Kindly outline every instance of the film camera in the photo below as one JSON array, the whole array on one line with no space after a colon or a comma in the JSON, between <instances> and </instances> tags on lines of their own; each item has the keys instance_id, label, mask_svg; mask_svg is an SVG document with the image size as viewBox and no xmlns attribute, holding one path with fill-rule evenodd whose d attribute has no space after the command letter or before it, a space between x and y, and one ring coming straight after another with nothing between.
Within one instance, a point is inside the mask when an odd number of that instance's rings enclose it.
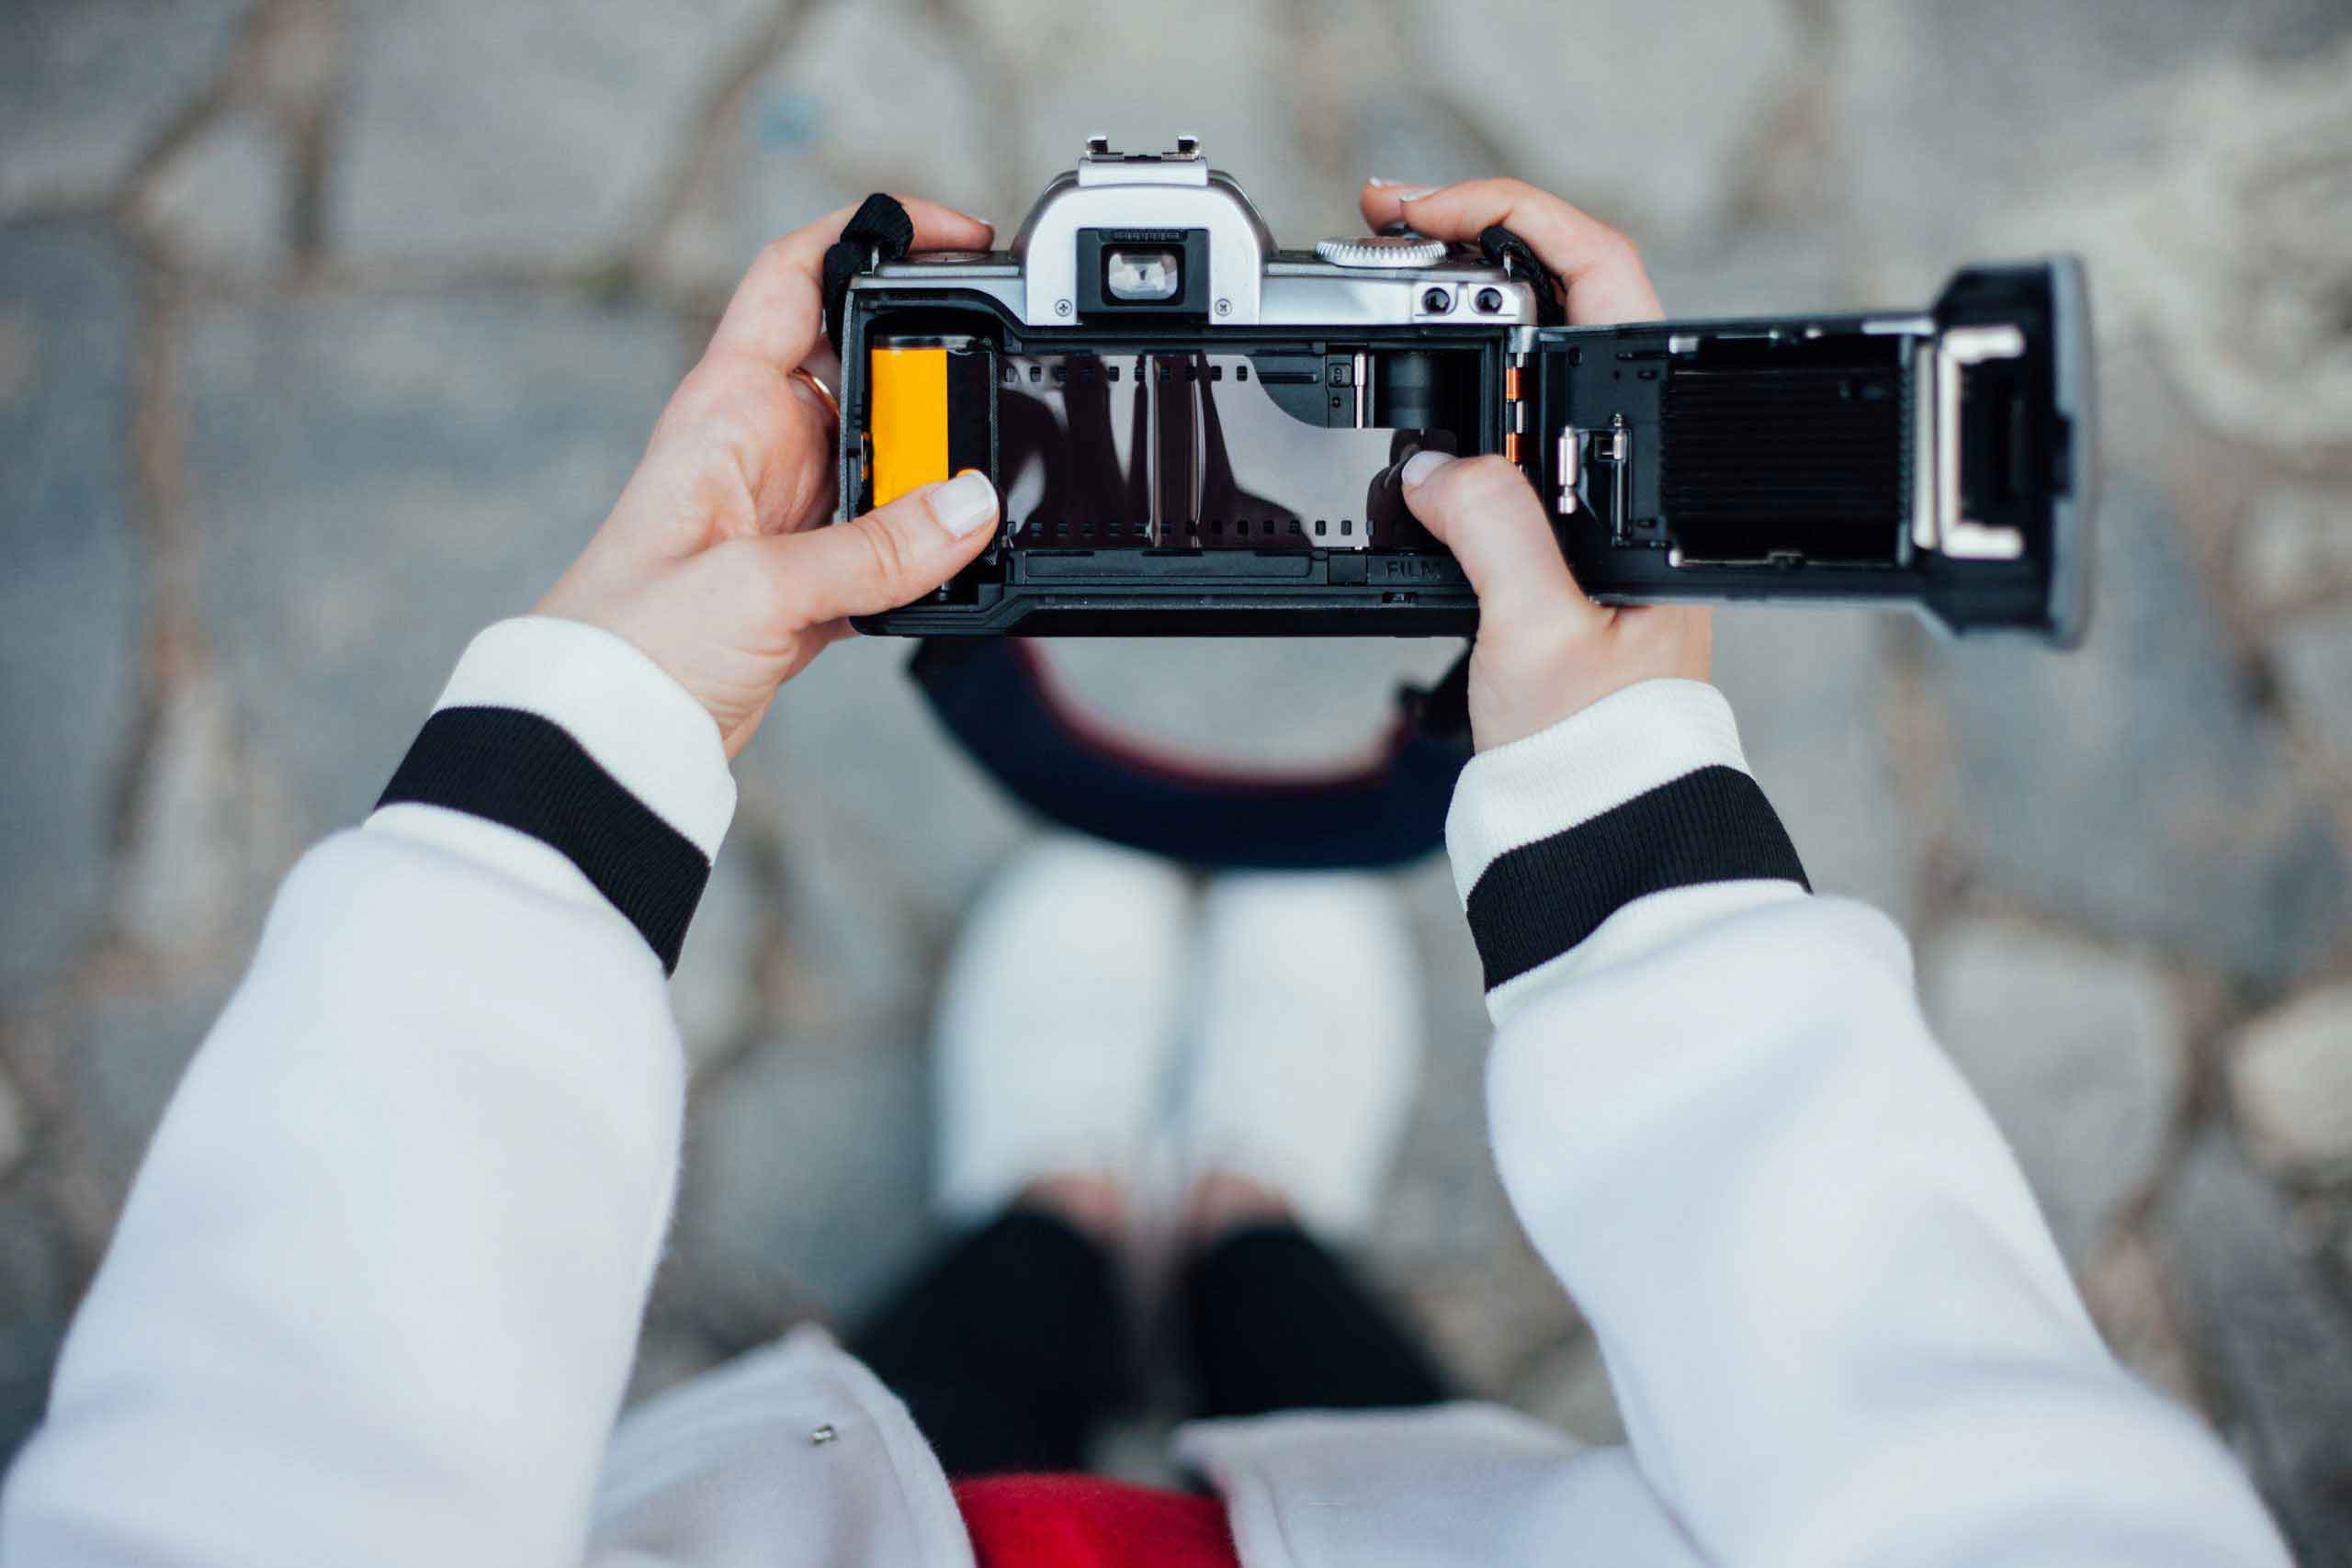
<instances>
[{"instance_id":1,"label":"film camera","mask_svg":"<svg viewBox=\"0 0 2352 1568\"><path fill-rule=\"evenodd\" d=\"M1186 137L1165 154L1122 154L1099 137L1044 193L1005 253L915 254L852 231L831 304L842 367L840 516L848 516L968 466L989 473L1005 502L1000 531L980 558L931 598L858 623L865 631L939 637L1025 634L1463 635L1476 626L1476 601L1453 558L1402 506L1396 470L1413 452L1501 453L1528 473L1580 585L1599 600L1901 604L1960 633L2005 628L2071 643L2084 626L2093 470L2086 298L2074 258L1964 269L1929 310L1568 327L1542 262L1501 228L1466 248L1401 231L1280 249L1238 186Z\"/></svg>"}]
</instances>

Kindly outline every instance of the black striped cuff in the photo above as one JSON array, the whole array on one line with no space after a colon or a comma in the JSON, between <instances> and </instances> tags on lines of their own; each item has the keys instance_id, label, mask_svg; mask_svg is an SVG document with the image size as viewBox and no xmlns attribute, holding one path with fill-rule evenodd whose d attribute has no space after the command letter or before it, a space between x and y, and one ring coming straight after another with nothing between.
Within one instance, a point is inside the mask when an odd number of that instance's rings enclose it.
<instances>
[{"instance_id":1,"label":"black striped cuff","mask_svg":"<svg viewBox=\"0 0 2352 1568\"><path fill-rule=\"evenodd\" d=\"M1751 776L1736 767L1713 763L1691 771L1552 835L1508 850L1488 862L1466 894L1465 907L1489 991L1577 946L1619 908L1647 895L1690 886L1753 879L1788 880L1809 888L1801 863L1779 818Z\"/></svg>"},{"instance_id":2,"label":"black striped cuff","mask_svg":"<svg viewBox=\"0 0 2352 1568\"><path fill-rule=\"evenodd\" d=\"M667 971L674 970L689 922L710 874L710 863L695 843L622 785L563 727L533 713L495 706L458 706L439 709L428 718L378 805L421 804L462 812L514 829L557 849L642 935Z\"/></svg>"}]
</instances>

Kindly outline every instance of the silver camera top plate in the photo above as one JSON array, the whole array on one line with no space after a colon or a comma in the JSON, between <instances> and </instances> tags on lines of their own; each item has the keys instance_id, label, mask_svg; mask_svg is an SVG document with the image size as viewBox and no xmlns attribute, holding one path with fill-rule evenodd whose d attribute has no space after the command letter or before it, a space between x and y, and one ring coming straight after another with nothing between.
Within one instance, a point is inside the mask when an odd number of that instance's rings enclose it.
<instances>
[{"instance_id":1,"label":"silver camera top plate","mask_svg":"<svg viewBox=\"0 0 2352 1568\"><path fill-rule=\"evenodd\" d=\"M954 284L990 295L1026 325L1042 328L1109 325L1118 311L1088 312L1080 276L1080 231L1203 235L1207 280L1200 319L1211 327L1341 328L1387 326L1527 327L1538 321L1533 286L1460 246L1359 239L1326 242L1314 252L1280 250L1238 181L1210 166L1197 139L1182 136L1171 152L1151 154L1123 153L1095 136L1073 169L1051 181L1015 234L1009 255L917 254L858 276L853 288Z\"/></svg>"}]
</instances>

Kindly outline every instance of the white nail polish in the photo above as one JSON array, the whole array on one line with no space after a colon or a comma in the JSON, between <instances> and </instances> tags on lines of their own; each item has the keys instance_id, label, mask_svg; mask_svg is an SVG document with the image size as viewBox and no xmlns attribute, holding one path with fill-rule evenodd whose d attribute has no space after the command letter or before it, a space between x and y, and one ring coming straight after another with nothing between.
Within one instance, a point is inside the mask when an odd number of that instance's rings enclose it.
<instances>
[{"instance_id":1,"label":"white nail polish","mask_svg":"<svg viewBox=\"0 0 2352 1568\"><path fill-rule=\"evenodd\" d=\"M1400 471L1399 477L1403 489L1415 490L1426 483L1434 474L1455 459L1450 455L1435 451L1421 451L1408 458Z\"/></svg>"},{"instance_id":2,"label":"white nail polish","mask_svg":"<svg viewBox=\"0 0 2352 1568\"><path fill-rule=\"evenodd\" d=\"M991 523L997 515L997 492L986 476L976 469L967 469L950 479L935 485L929 493L928 502L934 518L951 536L962 538Z\"/></svg>"}]
</instances>

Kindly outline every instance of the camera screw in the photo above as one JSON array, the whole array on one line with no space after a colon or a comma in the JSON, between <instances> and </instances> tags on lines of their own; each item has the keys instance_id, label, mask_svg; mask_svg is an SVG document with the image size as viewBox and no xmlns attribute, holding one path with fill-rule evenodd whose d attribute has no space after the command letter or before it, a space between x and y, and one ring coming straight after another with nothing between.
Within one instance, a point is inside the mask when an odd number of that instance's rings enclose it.
<instances>
[{"instance_id":1,"label":"camera screw","mask_svg":"<svg viewBox=\"0 0 2352 1568\"><path fill-rule=\"evenodd\" d=\"M1216 302L1215 310L1216 314L1220 316L1226 316L1231 314L1232 305L1229 299L1220 298Z\"/></svg>"},{"instance_id":2,"label":"camera screw","mask_svg":"<svg viewBox=\"0 0 2352 1568\"><path fill-rule=\"evenodd\" d=\"M1072 302L1067 299L1057 299L1055 310L1057 315L1066 317L1072 313Z\"/></svg>"},{"instance_id":3,"label":"camera screw","mask_svg":"<svg viewBox=\"0 0 2352 1568\"><path fill-rule=\"evenodd\" d=\"M1424 311L1433 314L1444 313L1450 310L1453 299L1450 289L1433 287L1425 291L1421 301Z\"/></svg>"},{"instance_id":4,"label":"camera screw","mask_svg":"<svg viewBox=\"0 0 2352 1568\"><path fill-rule=\"evenodd\" d=\"M1480 288L1476 297L1476 304L1478 310L1484 313L1495 313L1501 310L1504 299L1498 289L1491 288Z\"/></svg>"}]
</instances>

